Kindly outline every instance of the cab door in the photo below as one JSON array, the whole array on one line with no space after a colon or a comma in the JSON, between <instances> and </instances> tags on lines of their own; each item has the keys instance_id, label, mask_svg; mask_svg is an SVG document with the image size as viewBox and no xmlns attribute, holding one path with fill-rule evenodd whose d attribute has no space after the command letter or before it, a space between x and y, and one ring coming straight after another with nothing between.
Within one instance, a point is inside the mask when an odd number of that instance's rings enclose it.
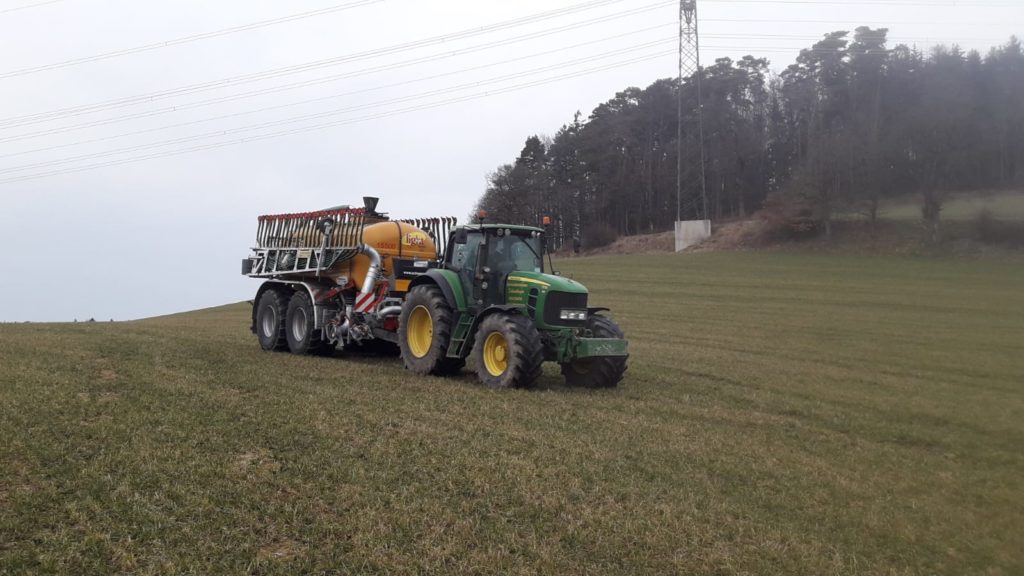
<instances>
[{"instance_id":1,"label":"cab door","mask_svg":"<svg viewBox=\"0 0 1024 576\"><path fill-rule=\"evenodd\" d=\"M476 298L474 298L475 276L483 234L479 233L470 233L461 238L457 234L449 252L449 258L448 267L458 274L465 299L471 306L475 307ZM465 239L464 243L459 241Z\"/></svg>"}]
</instances>

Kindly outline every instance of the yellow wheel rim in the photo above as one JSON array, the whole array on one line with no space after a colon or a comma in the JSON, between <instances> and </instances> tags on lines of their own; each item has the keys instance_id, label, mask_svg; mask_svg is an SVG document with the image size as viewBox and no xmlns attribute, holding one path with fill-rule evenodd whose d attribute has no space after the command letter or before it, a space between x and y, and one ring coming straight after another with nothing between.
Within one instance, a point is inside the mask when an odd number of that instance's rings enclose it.
<instances>
[{"instance_id":1,"label":"yellow wheel rim","mask_svg":"<svg viewBox=\"0 0 1024 576\"><path fill-rule=\"evenodd\" d=\"M406 332L408 345L411 353L418 358L423 358L429 353L432 342L432 319L430 313L423 305L415 307L409 316L407 330Z\"/></svg>"},{"instance_id":2,"label":"yellow wheel rim","mask_svg":"<svg viewBox=\"0 0 1024 576\"><path fill-rule=\"evenodd\" d=\"M500 376L505 372L508 366L508 346L506 338L500 332L492 332L486 339L484 343L483 354L483 358L486 369L493 376Z\"/></svg>"}]
</instances>

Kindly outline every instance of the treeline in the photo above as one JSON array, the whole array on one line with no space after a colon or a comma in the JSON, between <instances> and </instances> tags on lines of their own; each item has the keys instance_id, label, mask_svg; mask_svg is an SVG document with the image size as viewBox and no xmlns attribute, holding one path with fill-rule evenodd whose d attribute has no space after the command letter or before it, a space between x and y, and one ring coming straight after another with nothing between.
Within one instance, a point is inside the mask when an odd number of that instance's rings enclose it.
<instances>
[{"instance_id":1,"label":"treeline","mask_svg":"<svg viewBox=\"0 0 1024 576\"><path fill-rule=\"evenodd\" d=\"M922 218L937 237L944 194L950 191L1014 186L1024 182L1024 51L1016 38L984 55L940 46L926 54L904 45L887 47L887 29L858 28L855 32L835 31L800 54L796 62L780 74L770 73L768 59L747 56L738 61L723 57L703 70L705 200L700 193L696 78L658 80L645 89L628 88L598 107L585 119L578 113L550 139L530 136L515 162L497 167L477 205L499 221L537 223L543 215L555 215L555 242L575 237L597 244L612 236L670 230L676 217L676 155L684 155L682 219L702 219L705 215L715 221L749 216L754 211L765 210L794 233L829 233L836 214L861 213L874 224L883 198L914 193L922 199ZM683 139L677 140L677 93L683 90Z\"/></svg>"}]
</instances>

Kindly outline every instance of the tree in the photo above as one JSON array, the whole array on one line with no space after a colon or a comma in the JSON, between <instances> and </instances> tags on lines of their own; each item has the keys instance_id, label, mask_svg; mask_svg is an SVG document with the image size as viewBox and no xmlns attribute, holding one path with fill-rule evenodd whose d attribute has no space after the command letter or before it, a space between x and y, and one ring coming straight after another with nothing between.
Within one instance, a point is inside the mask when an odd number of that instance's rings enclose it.
<instances>
[{"instance_id":1,"label":"tree","mask_svg":"<svg viewBox=\"0 0 1024 576\"><path fill-rule=\"evenodd\" d=\"M861 27L828 33L806 50L777 77L770 74L768 60L749 56L736 60L722 58L702 70L706 152L703 166L698 151L696 77L658 80L645 88L628 87L596 107L585 120L579 112L547 142L535 135L528 138L515 161L491 172L479 204L499 220L535 224L546 214L555 218L550 237L557 246L592 229L608 230L612 234L635 234L670 229L676 217L676 160L683 153L684 181L698 181L698 169L705 172L711 219L742 218L770 203L773 214L795 219L800 234L820 231L829 235L836 214L862 214L873 228L885 198L915 192L922 197L922 217L931 240L939 240L943 197L949 190L1012 185L1024 181L1024 51L1016 37L986 55L941 47L926 55L902 45L887 49L888 29ZM683 218L703 217L697 189L684 190ZM676 136L677 99L683 100L682 142Z\"/></svg>"}]
</instances>

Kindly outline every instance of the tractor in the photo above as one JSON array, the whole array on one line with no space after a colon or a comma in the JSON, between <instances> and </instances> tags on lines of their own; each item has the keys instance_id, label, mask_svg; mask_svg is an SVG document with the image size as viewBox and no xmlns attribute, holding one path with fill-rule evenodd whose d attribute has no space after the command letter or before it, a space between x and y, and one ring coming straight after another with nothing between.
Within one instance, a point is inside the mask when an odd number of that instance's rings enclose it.
<instances>
[{"instance_id":1,"label":"tractor","mask_svg":"<svg viewBox=\"0 0 1024 576\"><path fill-rule=\"evenodd\" d=\"M288 350L296 354L330 355L339 347L348 350L397 350L407 369L417 374L444 376L459 373L471 357L480 381L491 388L529 388L536 383L544 361L558 362L568 385L610 388L621 382L628 358L627 343L620 328L606 315L607 309L588 306L588 290L579 282L544 269L545 227L486 223L482 213L479 224L458 226L454 218L394 220L376 211L377 199L366 197L362 209L343 206L313 212L259 216L256 247L242 263L242 274L263 280L254 300L251 329L265 350Z\"/></svg>"},{"instance_id":2,"label":"tractor","mask_svg":"<svg viewBox=\"0 0 1024 576\"><path fill-rule=\"evenodd\" d=\"M544 360L558 362L568 384L611 388L620 382L626 369L627 343L620 328L603 314L607 309L588 306L588 290L579 282L544 270L545 235L543 228L483 223L457 227L452 231L441 264L414 279L402 305L398 333L401 355L407 369L419 374L447 375L459 371L471 357L480 381L491 388L530 387L537 381Z\"/></svg>"}]
</instances>

